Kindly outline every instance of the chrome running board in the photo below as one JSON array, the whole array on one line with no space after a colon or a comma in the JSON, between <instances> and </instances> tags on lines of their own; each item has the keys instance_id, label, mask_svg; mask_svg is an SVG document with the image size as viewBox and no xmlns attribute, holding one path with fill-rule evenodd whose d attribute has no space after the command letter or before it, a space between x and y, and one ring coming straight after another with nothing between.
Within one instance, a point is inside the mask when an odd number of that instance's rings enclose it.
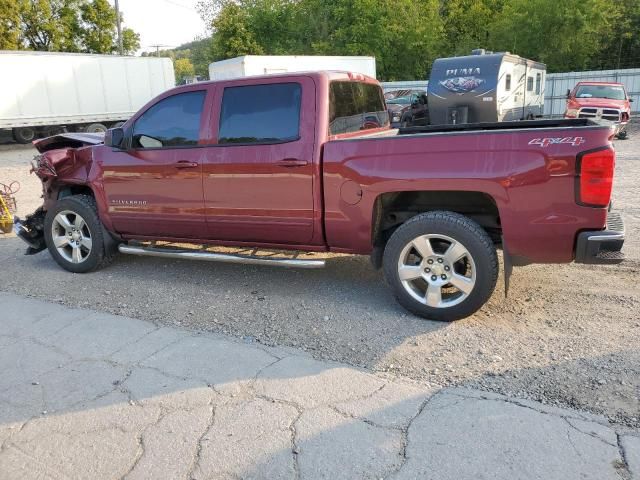
<instances>
[{"instance_id":1,"label":"chrome running board","mask_svg":"<svg viewBox=\"0 0 640 480\"><path fill-rule=\"evenodd\" d=\"M323 268L325 265L325 260L304 260L293 258L274 258L210 252L201 250L159 248L155 247L132 246L121 243L118 247L119 253L143 256L147 256L182 259L253 265L265 265L311 269Z\"/></svg>"}]
</instances>

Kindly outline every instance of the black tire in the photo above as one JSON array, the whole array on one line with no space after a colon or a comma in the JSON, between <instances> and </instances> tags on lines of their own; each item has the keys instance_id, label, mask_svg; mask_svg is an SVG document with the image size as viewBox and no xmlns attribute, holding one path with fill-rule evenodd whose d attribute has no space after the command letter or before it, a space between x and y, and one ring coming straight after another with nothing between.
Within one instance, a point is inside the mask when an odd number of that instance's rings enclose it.
<instances>
[{"instance_id":1,"label":"black tire","mask_svg":"<svg viewBox=\"0 0 640 480\"><path fill-rule=\"evenodd\" d=\"M433 211L415 216L399 227L393 234L386 245L383 260L385 278L392 288L396 298L403 307L416 315L430 320L450 322L470 316L483 306L488 301L496 286L499 270L499 262L493 242L485 230L472 220L460 214L444 211ZM401 255L413 241L424 235L431 235L448 237L463 245L472 260L475 271L475 283L470 291L461 302L450 306L432 307L420 302L409 293L399 276L399 264ZM428 287L428 279L417 278L417 282L423 282ZM454 269L461 267L457 263L450 268ZM464 294L461 290L458 299L463 298ZM430 277L433 281L437 275ZM468 262L466 257L463 262Z\"/></svg>"},{"instance_id":2,"label":"black tire","mask_svg":"<svg viewBox=\"0 0 640 480\"><path fill-rule=\"evenodd\" d=\"M44 226L45 242L50 253L54 260L64 269L74 273L85 273L102 268L109 264L112 259L112 252L108 251L108 233L104 228L99 218L94 197L86 195L74 195L59 200L53 208L47 212ZM91 241L91 247L88 251L84 251L87 257L79 263L74 263L63 256L54 244L53 237L54 220L58 214L65 211L69 212L72 216L78 214L85 222Z\"/></svg>"},{"instance_id":3,"label":"black tire","mask_svg":"<svg viewBox=\"0 0 640 480\"><path fill-rule=\"evenodd\" d=\"M15 141L20 144L29 144L37 138L36 130L31 127L20 127L12 129L12 134Z\"/></svg>"},{"instance_id":4,"label":"black tire","mask_svg":"<svg viewBox=\"0 0 640 480\"><path fill-rule=\"evenodd\" d=\"M626 140L630 137L628 137L628 132L625 130L618 132L619 133L615 136L620 140Z\"/></svg>"},{"instance_id":5,"label":"black tire","mask_svg":"<svg viewBox=\"0 0 640 480\"><path fill-rule=\"evenodd\" d=\"M407 128L411 126L413 126L413 118L409 117L405 117L401 122L401 127L403 128Z\"/></svg>"},{"instance_id":6,"label":"black tire","mask_svg":"<svg viewBox=\"0 0 640 480\"><path fill-rule=\"evenodd\" d=\"M99 123L89 124L85 129L85 133L103 133L107 131L107 127L103 124Z\"/></svg>"}]
</instances>

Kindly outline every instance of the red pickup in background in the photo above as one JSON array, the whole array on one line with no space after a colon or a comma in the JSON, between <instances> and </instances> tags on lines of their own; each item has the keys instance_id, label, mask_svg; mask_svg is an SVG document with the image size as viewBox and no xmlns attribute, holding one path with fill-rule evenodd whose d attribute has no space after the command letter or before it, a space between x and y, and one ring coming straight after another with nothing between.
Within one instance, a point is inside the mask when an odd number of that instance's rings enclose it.
<instances>
[{"instance_id":1,"label":"red pickup in background","mask_svg":"<svg viewBox=\"0 0 640 480\"><path fill-rule=\"evenodd\" d=\"M611 82L579 82L572 91L567 91L567 104L564 118L583 118L609 121L617 125L616 136L621 139L627 138L628 133L626 129L631 117L631 105L632 99L630 99L623 84Z\"/></svg>"}]
</instances>

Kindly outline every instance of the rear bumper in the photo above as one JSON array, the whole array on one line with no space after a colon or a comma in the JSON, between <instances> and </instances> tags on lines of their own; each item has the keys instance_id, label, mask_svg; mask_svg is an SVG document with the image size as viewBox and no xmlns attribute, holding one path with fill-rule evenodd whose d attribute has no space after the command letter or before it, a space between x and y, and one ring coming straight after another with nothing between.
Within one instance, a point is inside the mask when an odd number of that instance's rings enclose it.
<instances>
[{"instance_id":1,"label":"rear bumper","mask_svg":"<svg viewBox=\"0 0 640 480\"><path fill-rule=\"evenodd\" d=\"M607 219L607 226L605 230L597 231L588 231L579 233L577 238L575 260L576 263L590 264L617 264L622 262L625 257L621 250L623 246L625 237L625 231L623 219L617 212L609 212Z\"/></svg>"}]
</instances>

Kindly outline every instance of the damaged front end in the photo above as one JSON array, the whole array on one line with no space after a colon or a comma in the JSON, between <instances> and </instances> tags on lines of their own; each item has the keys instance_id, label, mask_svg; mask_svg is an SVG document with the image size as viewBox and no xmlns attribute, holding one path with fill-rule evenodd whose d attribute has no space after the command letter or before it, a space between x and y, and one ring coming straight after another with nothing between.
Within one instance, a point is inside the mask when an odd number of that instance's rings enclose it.
<instances>
[{"instance_id":1,"label":"damaged front end","mask_svg":"<svg viewBox=\"0 0 640 480\"><path fill-rule=\"evenodd\" d=\"M67 133L53 136L36 141L34 145L39 153L32 161L31 173L35 173L41 180L43 187L43 205L23 220L18 217L14 217L14 233L28 245L25 255L32 255L38 253L46 248L44 229L46 213L65 192L71 192L73 188L86 185L87 180L92 161L91 146L103 143L104 136L99 134Z\"/></svg>"}]
</instances>

